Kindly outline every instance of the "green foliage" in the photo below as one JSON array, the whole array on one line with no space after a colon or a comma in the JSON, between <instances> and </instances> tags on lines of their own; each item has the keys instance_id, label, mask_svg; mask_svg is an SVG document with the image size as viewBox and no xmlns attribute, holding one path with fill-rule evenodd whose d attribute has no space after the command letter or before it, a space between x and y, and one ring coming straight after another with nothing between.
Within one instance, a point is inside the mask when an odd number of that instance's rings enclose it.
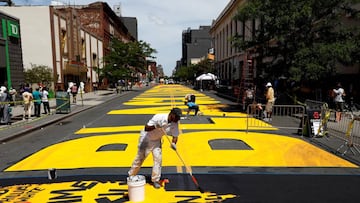
<instances>
[{"instance_id":1,"label":"green foliage","mask_svg":"<svg viewBox=\"0 0 360 203\"><path fill-rule=\"evenodd\" d=\"M175 73L174 72L174 77L178 80L183 81L187 80L191 80L191 81L195 79L195 77L200 75L203 73L214 73L214 68L213 63L211 60L207 59L203 60L202 60L197 64L193 64L189 66L183 66L177 69Z\"/></svg>"},{"instance_id":2,"label":"green foliage","mask_svg":"<svg viewBox=\"0 0 360 203\"><path fill-rule=\"evenodd\" d=\"M255 19L259 21L261 26L254 31L254 37L250 40L241 35L235 36L232 40L235 46L242 50L253 48L260 55L255 59L260 73L264 73L269 78L276 78L282 75L286 76L296 81L305 80L318 80L334 74L336 62L343 63L349 65L359 62L359 27L347 25L344 25L341 20L347 13L352 15L347 19L358 20L358 11L351 7L352 0L300 0L296 1L290 0L273 1L267 0L252 0L239 9L237 14L234 19L244 21ZM264 62L263 58L272 59ZM245 27L246 30L251 31L251 28Z\"/></svg>"},{"instance_id":3,"label":"green foliage","mask_svg":"<svg viewBox=\"0 0 360 203\"><path fill-rule=\"evenodd\" d=\"M33 83L37 83L50 84L53 80L53 73L51 68L47 66L43 65L39 65L31 64L31 68L24 71L25 78L25 82L30 84Z\"/></svg>"},{"instance_id":4,"label":"green foliage","mask_svg":"<svg viewBox=\"0 0 360 203\"><path fill-rule=\"evenodd\" d=\"M107 78L112 82L114 82L121 78L130 78L134 72L139 71L146 72L146 62L147 58L156 58L152 54L156 53L156 50L150 47L148 43L142 41L130 42L123 42L117 39L112 39L110 47L111 51L109 54L104 57L104 61L106 65L101 69L100 73L101 77Z\"/></svg>"}]
</instances>

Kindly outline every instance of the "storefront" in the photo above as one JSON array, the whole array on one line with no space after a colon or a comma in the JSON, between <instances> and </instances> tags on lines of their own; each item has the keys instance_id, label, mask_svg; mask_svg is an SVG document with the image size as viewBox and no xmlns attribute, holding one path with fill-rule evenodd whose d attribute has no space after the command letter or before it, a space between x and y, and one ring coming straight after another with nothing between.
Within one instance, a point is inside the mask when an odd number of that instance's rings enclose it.
<instances>
[{"instance_id":1,"label":"storefront","mask_svg":"<svg viewBox=\"0 0 360 203\"><path fill-rule=\"evenodd\" d=\"M14 18L4 13L0 12L0 85L5 85L9 90L12 86L17 89L24 81L24 73L22 57L21 39L19 19Z\"/></svg>"}]
</instances>

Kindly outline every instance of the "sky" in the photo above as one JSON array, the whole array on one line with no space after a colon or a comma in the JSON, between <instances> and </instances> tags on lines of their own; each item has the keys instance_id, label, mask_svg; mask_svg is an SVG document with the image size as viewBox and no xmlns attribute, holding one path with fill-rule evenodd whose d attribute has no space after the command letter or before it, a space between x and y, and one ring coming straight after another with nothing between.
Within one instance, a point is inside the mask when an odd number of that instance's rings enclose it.
<instances>
[{"instance_id":1,"label":"sky","mask_svg":"<svg viewBox=\"0 0 360 203\"><path fill-rule=\"evenodd\" d=\"M138 40L143 40L156 50L155 59L158 65L162 65L165 75L171 76L177 61L181 59L182 51L181 47L182 39L182 32L188 28L197 29L201 26L211 25L213 20L215 20L230 1L231 0L106 0L107 4L112 8L116 5L120 5L122 16L127 17L136 17L138 24ZM51 1L49 0L12 0L17 5L49 5ZM95 2L97 0L57 0L68 4L83 5Z\"/></svg>"}]
</instances>

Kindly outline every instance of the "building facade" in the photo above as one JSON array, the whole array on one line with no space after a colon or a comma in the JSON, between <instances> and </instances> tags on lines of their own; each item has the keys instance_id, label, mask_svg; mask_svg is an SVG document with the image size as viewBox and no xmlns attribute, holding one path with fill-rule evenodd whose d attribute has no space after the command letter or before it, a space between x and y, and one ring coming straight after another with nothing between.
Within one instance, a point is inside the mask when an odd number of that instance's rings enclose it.
<instances>
[{"instance_id":1,"label":"building facade","mask_svg":"<svg viewBox=\"0 0 360 203\"><path fill-rule=\"evenodd\" d=\"M237 34L242 35L246 38L250 39L252 36L252 31L255 25L252 21L245 22L237 21L233 19L237 12L238 7L247 2L243 0L231 0L226 7L218 17L213 23L211 28L210 33L214 41L215 61L215 68L221 84L231 86L240 86L240 80L242 76L242 71L245 65L247 67L247 60L251 58L244 50L238 50L232 46L230 39Z\"/></svg>"},{"instance_id":2,"label":"building facade","mask_svg":"<svg viewBox=\"0 0 360 203\"><path fill-rule=\"evenodd\" d=\"M121 20L105 2L97 2L92 4L80 6L56 5L58 6L30 6L0 7L0 11L6 12L13 16L19 18L22 27L23 43L23 63L24 69L30 68L34 65L42 65L47 66L53 69L54 83L54 88L65 90L68 86L68 82L74 82L78 84L81 82L85 82L85 91L92 91L94 83L106 86L106 80L100 80L99 75L100 71L104 65L102 60L104 56L110 52L110 44L112 38L117 38L125 42L133 41L134 37L129 32Z\"/></svg>"},{"instance_id":3,"label":"building facade","mask_svg":"<svg viewBox=\"0 0 360 203\"><path fill-rule=\"evenodd\" d=\"M252 60L258 55L252 49L240 50L234 47L230 39L235 36L242 36L244 41L251 40L254 36L255 30L260 28L260 21L256 19L243 22L234 19L238 11L238 8L245 5L249 0L230 0L219 16L213 22L211 27L210 34L213 39L215 58L214 63L217 75L221 85L231 90L230 94L238 98L238 102L244 101L244 90L250 86L257 84L264 83L262 75L257 69L257 65L255 60ZM360 74L360 67L358 63L347 68L343 65L339 64L335 65L337 70L333 78L324 85L320 91L326 92L326 88L331 88L337 81L341 81L346 89L353 95L360 95L354 92L358 89L360 84L355 78L358 78ZM359 25L359 21L343 16L342 23L349 25ZM326 93L320 93L323 95L306 95L313 99L322 100L326 98ZM359 3L352 6L355 8L359 9L360 5Z\"/></svg>"},{"instance_id":4,"label":"building facade","mask_svg":"<svg viewBox=\"0 0 360 203\"><path fill-rule=\"evenodd\" d=\"M4 86L10 89L11 87L15 88L19 88L21 84L24 80L24 74L22 52L22 42L20 24L19 19L0 11L0 86Z\"/></svg>"},{"instance_id":5,"label":"building facade","mask_svg":"<svg viewBox=\"0 0 360 203\"><path fill-rule=\"evenodd\" d=\"M192 29L188 28L188 29L183 31L182 36L182 54L181 65L184 66L189 66L192 64L196 64L202 60L207 58L207 53L208 55L209 50L212 46L212 41L211 37L209 33L210 29L210 26L200 26L199 29Z\"/></svg>"}]
</instances>

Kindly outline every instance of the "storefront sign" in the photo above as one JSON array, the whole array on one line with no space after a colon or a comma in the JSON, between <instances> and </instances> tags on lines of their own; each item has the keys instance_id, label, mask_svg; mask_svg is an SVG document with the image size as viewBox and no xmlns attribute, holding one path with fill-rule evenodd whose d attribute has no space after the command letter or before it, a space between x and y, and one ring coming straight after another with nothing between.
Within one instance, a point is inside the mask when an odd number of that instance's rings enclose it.
<instances>
[{"instance_id":1,"label":"storefront sign","mask_svg":"<svg viewBox=\"0 0 360 203\"><path fill-rule=\"evenodd\" d=\"M20 37L19 28L19 24L13 21L7 20L7 24L8 36L11 37L19 38Z\"/></svg>"}]
</instances>

